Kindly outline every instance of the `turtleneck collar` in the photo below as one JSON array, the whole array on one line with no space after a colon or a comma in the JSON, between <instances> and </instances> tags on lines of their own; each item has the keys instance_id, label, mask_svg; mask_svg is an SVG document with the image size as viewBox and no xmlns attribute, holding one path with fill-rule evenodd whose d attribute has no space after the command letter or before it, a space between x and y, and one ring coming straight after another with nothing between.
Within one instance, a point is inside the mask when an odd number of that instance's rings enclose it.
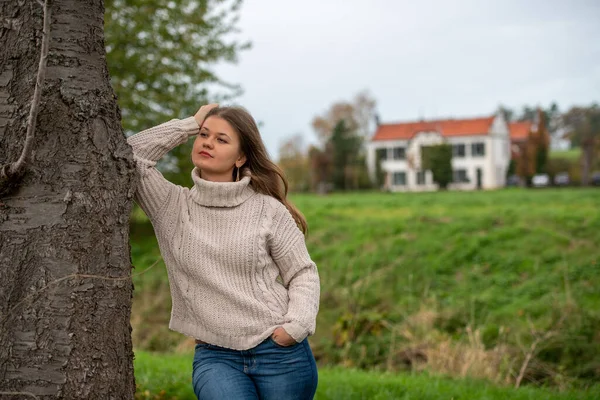
<instances>
[{"instance_id":1,"label":"turtleneck collar","mask_svg":"<svg viewBox=\"0 0 600 400\"><path fill-rule=\"evenodd\" d=\"M194 184L193 188L190 190L190 194L197 203L204 206L213 207L234 207L239 205L255 194L254 189L249 185L251 178L250 172L246 169L243 170L243 177L237 182L214 182L205 180L200 177L200 172L198 168L194 167L191 173Z\"/></svg>"}]
</instances>

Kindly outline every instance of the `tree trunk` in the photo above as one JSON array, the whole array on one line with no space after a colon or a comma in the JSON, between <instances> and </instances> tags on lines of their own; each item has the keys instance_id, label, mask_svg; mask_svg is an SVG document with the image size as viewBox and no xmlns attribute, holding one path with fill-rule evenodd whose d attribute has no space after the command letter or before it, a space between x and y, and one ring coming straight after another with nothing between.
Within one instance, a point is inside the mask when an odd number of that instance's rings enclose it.
<instances>
[{"instance_id":1,"label":"tree trunk","mask_svg":"<svg viewBox=\"0 0 600 400\"><path fill-rule=\"evenodd\" d=\"M50 47L32 154L26 173L14 191L0 199L0 385L1 399L9 392L29 393L41 398L132 399L135 391L130 321L132 289L128 218L131 210L135 181L133 158L120 126L120 115L107 70L103 37L104 4L102 0L54 0L49 4L52 11ZM16 161L22 151L38 66L42 36L43 9L36 0L0 0L0 160L0 164Z\"/></svg>"},{"instance_id":2,"label":"tree trunk","mask_svg":"<svg viewBox=\"0 0 600 400\"><path fill-rule=\"evenodd\" d=\"M581 161L582 165L581 184L583 186L589 185L590 177L590 171L592 163L593 155L593 141L589 139L582 141L582 152Z\"/></svg>"}]
</instances>

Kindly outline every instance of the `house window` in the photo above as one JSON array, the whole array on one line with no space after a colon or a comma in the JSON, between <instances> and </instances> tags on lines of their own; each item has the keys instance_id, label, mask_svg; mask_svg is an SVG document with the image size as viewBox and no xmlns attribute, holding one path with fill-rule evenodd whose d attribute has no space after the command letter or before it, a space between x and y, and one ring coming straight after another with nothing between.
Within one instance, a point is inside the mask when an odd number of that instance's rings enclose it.
<instances>
[{"instance_id":1,"label":"house window","mask_svg":"<svg viewBox=\"0 0 600 400\"><path fill-rule=\"evenodd\" d=\"M380 148L376 150L376 154L377 158L381 161L383 161L387 160L387 148Z\"/></svg>"},{"instance_id":2,"label":"house window","mask_svg":"<svg viewBox=\"0 0 600 400\"><path fill-rule=\"evenodd\" d=\"M458 169L453 171L453 182L456 183L468 183L469 181L468 177L467 176L467 171L464 169Z\"/></svg>"},{"instance_id":3,"label":"house window","mask_svg":"<svg viewBox=\"0 0 600 400\"><path fill-rule=\"evenodd\" d=\"M466 148L465 144L454 144L452 147L453 153L453 157L458 158L464 158L466 155Z\"/></svg>"},{"instance_id":4,"label":"house window","mask_svg":"<svg viewBox=\"0 0 600 400\"><path fill-rule=\"evenodd\" d=\"M425 183L425 171L417 171L416 176L417 185L424 185Z\"/></svg>"},{"instance_id":5,"label":"house window","mask_svg":"<svg viewBox=\"0 0 600 400\"><path fill-rule=\"evenodd\" d=\"M393 150L393 159L396 160L403 160L406 158L405 149L404 147L394 147Z\"/></svg>"},{"instance_id":6,"label":"house window","mask_svg":"<svg viewBox=\"0 0 600 400\"><path fill-rule=\"evenodd\" d=\"M473 157L481 157L485 156L485 144L481 142L476 142L478 143L472 143L471 148L471 153Z\"/></svg>"},{"instance_id":7,"label":"house window","mask_svg":"<svg viewBox=\"0 0 600 400\"><path fill-rule=\"evenodd\" d=\"M404 172L394 172L393 175L393 184L396 186L405 186L406 184L406 173Z\"/></svg>"}]
</instances>

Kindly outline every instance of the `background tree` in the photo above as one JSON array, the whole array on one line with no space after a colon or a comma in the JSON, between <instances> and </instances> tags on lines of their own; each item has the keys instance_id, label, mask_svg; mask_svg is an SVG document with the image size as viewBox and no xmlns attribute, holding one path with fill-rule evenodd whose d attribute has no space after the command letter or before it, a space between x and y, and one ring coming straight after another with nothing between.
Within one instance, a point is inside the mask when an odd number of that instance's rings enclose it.
<instances>
[{"instance_id":1,"label":"background tree","mask_svg":"<svg viewBox=\"0 0 600 400\"><path fill-rule=\"evenodd\" d=\"M538 107L538 109L535 120L537 127L536 131L533 134L533 141L535 145L535 170L536 174L546 173L546 167L548 159L548 155L550 144L550 134L548 131L548 126L551 118L549 111L545 111Z\"/></svg>"},{"instance_id":2,"label":"background tree","mask_svg":"<svg viewBox=\"0 0 600 400\"><path fill-rule=\"evenodd\" d=\"M0 354L0 392L27 392L41 398L101 398L132 399L135 391L130 324L132 285L130 280L129 229L128 220L135 188L133 158L122 131L114 92L110 85L103 36L103 0L53 0L51 4L50 35L46 80L41 85L39 109L32 144L33 152L26 157L25 173L9 192L0 197ZM3 23L0 34L0 163L6 165L18 159L24 147L29 114L35 89L42 38L43 9L37 1L2 1L0 7Z\"/></svg>"},{"instance_id":3,"label":"background tree","mask_svg":"<svg viewBox=\"0 0 600 400\"><path fill-rule=\"evenodd\" d=\"M326 143L330 138L337 123L341 120L345 120L346 129L355 133L365 141L372 133L372 125L374 121L376 102L371 96L368 91L362 91L357 94L351 102L343 101L335 103L323 114L315 117L312 122L313 127L321 144Z\"/></svg>"},{"instance_id":4,"label":"background tree","mask_svg":"<svg viewBox=\"0 0 600 400\"><path fill-rule=\"evenodd\" d=\"M511 109L503 105L500 105L498 108L497 112L498 112L502 113L504 118L507 122L508 123L514 120L514 110Z\"/></svg>"},{"instance_id":5,"label":"background tree","mask_svg":"<svg viewBox=\"0 0 600 400\"><path fill-rule=\"evenodd\" d=\"M383 189L385 185L387 172L382 168L382 162L384 161L383 156L380 151L375 151L375 180L374 184L376 189Z\"/></svg>"},{"instance_id":6,"label":"background tree","mask_svg":"<svg viewBox=\"0 0 600 400\"><path fill-rule=\"evenodd\" d=\"M548 159L548 147L546 146L540 146L542 145L538 146L536 151L535 168L537 174L541 174L546 172L546 167Z\"/></svg>"},{"instance_id":7,"label":"background tree","mask_svg":"<svg viewBox=\"0 0 600 400\"><path fill-rule=\"evenodd\" d=\"M289 190L293 192L307 191L310 186L310 179L309 158L304 148L302 135L298 134L286 140L282 143L279 149L279 160L278 164L283 170L288 178Z\"/></svg>"},{"instance_id":8,"label":"background tree","mask_svg":"<svg viewBox=\"0 0 600 400\"><path fill-rule=\"evenodd\" d=\"M367 141L373 133L374 129L374 125L376 118L376 101L367 90L363 90L355 96L352 103L354 110L354 119L357 125L356 134L362 138L363 142Z\"/></svg>"},{"instance_id":9,"label":"background tree","mask_svg":"<svg viewBox=\"0 0 600 400\"><path fill-rule=\"evenodd\" d=\"M519 121L532 121L535 119L536 115L536 107L534 106L525 105L522 109L520 114L517 119Z\"/></svg>"},{"instance_id":10,"label":"background tree","mask_svg":"<svg viewBox=\"0 0 600 400\"><path fill-rule=\"evenodd\" d=\"M329 142L333 133L335 127L339 122L343 120L345 124L345 128L349 130L356 130L358 126L355 116L355 110L352 104L348 102L340 102L332 105L327 112L323 115L315 117L312 122L312 126L316 133L319 141L323 145Z\"/></svg>"},{"instance_id":11,"label":"background tree","mask_svg":"<svg viewBox=\"0 0 600 400\"><path fill-rule=\"evenodd\" d=\"M321 167L320 171L313 174L330 183L335 183L335 187L339 189L356 189L372 187L366 166L365 144L371 135L374 122L376 102L367 91L362 91L356 95L352 101L334 103L325 113L314 118L312 124L321 145L312 149L311 156L311 169ZM323 174L326 170L328 174L325 178ZM329 168L321 168L328 164ZM339 124L343 121L343 125Z\"/></svg>"},{"instance_id":12,"label":"background tree","mask_svg":"<svg viewBox=\"0 0 600 400\"><path fill-rule=\"evenodd\" d=\"M453 173L451 161L452 159L452 145L443 142L442 144L422 147L421 152L423 170L432 170L433 181L439 185L439 188L445 190L452 181L453 179Z\"/></svg>"},{"instance_id":13,"label":"background tree","mask_svg":"<svg viewBox=\"0 0 600 400\"><path fill-rule=\"evenodd\" d=\"M346 169L347 184L346 189L356 190L373 189L374 187L379 188L371 179L368 172L366 155L364 151L356 152L355 158L354 156Z\"/></svg>"},{"instance_id":14,"label":"background tree","mask_svg":"<svg viewBox=\"0 0 600 400\"><path fill-rule=\"evenodd\" d=\"M309 147L308 154L310 166L311 186L311 190L323 194L329 191L331 183L332 160L331 153L332 155L331 143L326 143L323 150L316 146L312 145Z\"/></svg>"},{"instance_id":15,"label":"background tree","mask_svg":"<svg viewBox=\"0 0 600 400\"><path fill-rule=\"evenodd\" d=\"M221 62L237 62L239 53L251 46L248 42L240 42L236 37L241 0L106 0L106 41L107 57L112 83L118 97L126 133L136 132L175 118L193 115L200 105L210 102L223 102L241 94L241 86L223 81L213 70L213 66ZM176 147L158 166L172 182L185 185L191 183L190 172L193 167L190 159L191 143Z\"/></svg>"},{"instance_id":16,"label":"background tree","mask_svg":"<svg viewBox=\"0 0 600 400\"><path fill-rule=\"evenodd\" d=\"M332 181L335 188L339 190L354 189L358 186L358 176L355 172L355 167L365 169L367 164L357 165L358 155L362 141L357 135L346 127L345 120L341 119L335 126L332 134L330 138L331 148L333 149L332 158Z\"/></svg>"},{"instance_id":17,"label":"background tree","mask_svg":"<svg viewBox=\"0 0 600 400\"><path fill-rule=\"evenodd\" d=\"M558 137L563 134L560 122L560 112L557 105L554 101L548 108L524 106L519 116L515 117L516 113L512 110L501 106L499 111L503 112L509 122L532 122L532 129L528 134L527 138L515 144L517 149L516 154L517 159L509 167L508 175L515 173L528 185L530 185L532 177L536 174L544 173L548 172L547 166L549 157L549 152L551 137Z\"/></svg>"},{"instance_id":18,"label":"background tree","mask_svg":"<svg viewBox=\"0 0 600 400\"><path fill-rule=\"evenodd\" d=\"M592 168L594 164L594 160L597 156L600 145L600 108L596 103L588 107L581 107L579 106L573 107L563 115L563 120L569 136L574 144L581 146L582 152L582 159L581 182L583 186L589 184L590 174Z\"/></svg>"},{"instance_id":19,"label":"background tree","mask_svg":"<svg viewBox=\"0 0 600 400\"><path fill-rule=\"evenodd\" d=\"M541 110L544 118L544 121L552 132L554 124L550 122L560 116L560 111L557 102L553 102L546 108L539 106L523 105L520 112L500 104L498 111L502 113L507 122L512 122L535 121L538 115L538 110Z\"/></svg>"}]
</instances>

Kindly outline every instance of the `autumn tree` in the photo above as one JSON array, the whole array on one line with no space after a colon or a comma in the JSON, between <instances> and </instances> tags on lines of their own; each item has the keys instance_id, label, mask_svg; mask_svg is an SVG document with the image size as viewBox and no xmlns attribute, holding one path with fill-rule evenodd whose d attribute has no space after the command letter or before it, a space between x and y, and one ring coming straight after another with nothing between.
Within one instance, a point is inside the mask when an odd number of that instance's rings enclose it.
<instances>
[{"instance_id":1,"label":"autumn tree","mask_svg":"<svg viewBox=\"0 0 600 400\"><path fill-rule=\"evenodd\" d=\"M312 126L317 135L319 142L323 145L329 142L333 133L335 127L340 121L344 121L346 130L356 130L358 125L355 116L354 108L351 103L343 102L333 104L327 112L323 115L315 117L312 122Z\"/></svg>"},{"instance_id":2,"label":"autumn tree","mask_svg":"<svg viewBox=\"0 0 600 400\"><path fill-rule=\"evenodd\" d=\"M373 133L373 125L376 119L376 102L367 90L358 93L354 98L352 103L354 110L354 119L357 125L356 132L357 135L362 138L363 142L368 141Z\"/></svg>"},{"instance_id":3,"label":"autumn tree","mask_svg":"<svg viewBox=\"0 0 600 400\"><path fill-rule=\"evenodd\" d=\"M371 96L368 91L362 91L355 96L351 102L342 101L335 103L322 115L315 117L312 122L313 129L316 131L317 137L322 144L327 142L331 136L334 128L339 121L344 120L347 129L356 133L363 141L368 140L371 133L371 127L374 121L376 102Z\"/></svg>"},{"instance_id":4,"label":"autumn tree","mask_svg":"<svg viewBox=\"0 0 600 400\"><path fill-rule=\"evenodd\" d=\"M128 222L135 186L134 161L120 124L120 115L109 79L103 35L104 2L100 0L47 0L42 7L38 1L1 1L0 54L0 162L2 171L0 205L0 365L0 391L4 398L133 399L135 391L130 323L132 289Z\"/></svg>"},{"instance_id":5,"label":"autumn tree","mask_svg":"<svg viewBox=\"0 0 600 400\"><path fill-rule=\"evenodd\" d=\"M370 183L366 166L364 145L369 139L375 114L375 101L368 92L364 91L357 94L351 102L339 102L332 105L325 113L314 118L312 124L320 143L320 147L312 149L311 156L311 166L322 168L314 174L331 183L335 183L336 187L342 189L355 189L367 187ZM322 176L324 171L328 171L328 177ZM326 164L329 168L323 168Z\"/></svg>"},{"instance_id":6,"label":"autumn tree","mask_svg":"<svg viewBox=\"0 0 600 400\"><path fill-rule=\"evenodd\" d=\"M551 136L557 135L562 127L556 122L561 118L557 103L552 103L548 108L524 106L521 113L513 123L518 124L525 122L529 123L531 127L526 138L520 140L515 144L518 150L516 159L512 160L507 173L509 175L515 173L522 178L527 185L531 185L531 180L534 175L548 172L547 166L548 162ZM505 116L512 116L516 115L512 110L501 107L500 110Z\"/></svg>"},{"instance_id":7,"label":"autumn tree","mask_svg":"<svg viewBox=\"0 0 600 400\"><path fill-rule=\"evenodd\" d=\"M308 156L310 168L311 186L311 190L322 194L326 193L330 190L332 165L331 150L331 143L326 143L323 149L313 145L310 146L308 152Z\"/></svg>"}]
</instances>

